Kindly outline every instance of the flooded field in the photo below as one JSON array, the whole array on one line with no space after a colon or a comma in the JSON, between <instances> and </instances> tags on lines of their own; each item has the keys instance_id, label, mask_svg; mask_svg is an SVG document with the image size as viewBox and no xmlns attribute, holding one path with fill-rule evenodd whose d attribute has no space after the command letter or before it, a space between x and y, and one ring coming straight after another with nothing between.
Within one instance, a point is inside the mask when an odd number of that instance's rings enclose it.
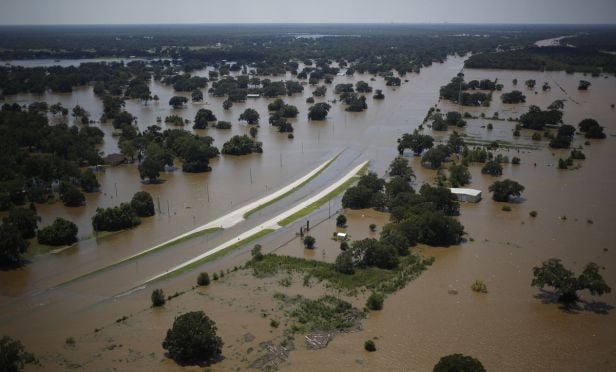
<instances>
[{"instance_id":1,"label":"flooded field","mask_svg":"<svg viewBox=\"0 0 616 372\"><path fill-rule=\"evenodd\" d=\"M160 97L160 103L127 101L126 110L137 116L140 129L156 123L156 118L175 113L192 120L198 108L210 108L219 119L233 122L231 131L209 129L199 132L213 137L218 147L233 135L247 133L249 127L236 120L246 107L255 108L262 116L258 139L263 142L264 154L239 157L223 156L213 161L211 174L167 173L161 185L140 184L136 164L113 167L98 175L102 193L88 195L87 206L68 209L59 203L37 206L44 227L58 215L77 222L83 242L60 253L36 257L31 264L17 270L0 272L0 330L21 339L52 370L63 370L70 361L91 370L117 369L130 370L177 370L182 369L164 357L160 344L174 316L186 311L203 309L215 320L225 344L225 360L213 366L214 370L244 369L257 359L258 343L280 336L258 312L274 308L272 293L283 290L315 296L323 289L296 284L284 289L275 281L257 282L246 270L235 273L201 293L201 288L181 296L159 311L148 309L151 288L162 287L167 294L191 289L200 270L215 271L241 265L251 257L246 247L190 272L143 289L140 285L148 278L201 253L292 206L329 185L361 161L370 160L370 168L382 175L396 154L396 138L420 125L429 107L435 104L444 111L460 110L459 106L438 100L438 90L460 71L464 59L456 57L406 77L409 81L398 88L386 87L382 78L371 81L369 74L335 78L334 84L363 80L386 94L384 102L368 98L368 111L348 114L340 104L334 104L326 122L308 122L306 115L311 88L284 101L297 106L301 115L293 121L295 138L291 140L267 124L267 99L258 98L222 111L222 99L206 96L204 104L188 104L186 109L173 110L166 104L174 90L154 81L149 88ZM435 264L403 289L387 298L382 312L371 312L361 332L339 335L324 350L307 350L299 340L281 370L430 370L442 355L458 352L477 356L488 370L503 371L536 370L607 371L616 369L615 294L595 298L584 292L581 310L567 313L530 285L532 267L551 257L558 257L578 274L589 260L606 267L601 273L612 288L616 288L616 231L612 213L616 208L615 123L616 78L552 72L465 70L465 80L498 78L504 93L518 88L528 96L525 105L502 105L497 91L489 108L463 108L475 116L517 118L532 104L545 108L556 99L565 99L564 122L573 125L590 116L606 127L607 140L591 140L589 145L578 135L573 145L582 145L587 158L574 170L557 170L558 159L570 151L549 149L546 141L532 142L532 131L522 130L520 137L513 137L514 122L473 118L461 132L474 139L501 140L521 145L502 153L521 158L521 165L505 165L503 178L512 178L526 187L522 202L513 205L510 213L501 210L502 204L492 201L487 187L496 179L480 174L481 165L471 165L472 187L483 191L481 203L462 205L460 218L470 238L463 245L446 248L416 247L425 256L436 256ZM212 220L296 180L339 152L341 156L322 174L299 191L232 228L195 238L157 253L56 288L52 287L135 254ZM331 237L336 228L332 217L340 208L340 196L309 216L317 242L316 250L306 251L295 234L303 219L260 240L265 251L332 262L340 250ZM97 206L111 206L128 200L139 189L151 192L161 211L135 229L92 240L91 219ZM65 107L84 106L96 119L103 107L89 87L69 94L7 97L7 102L60 101ZM351 239L375 236L389 216L371 211L346 211ZM422 168L418 158L406 154L417 175L416 186L432 181L436 172ZM102 152L118 152L110 124L99 124L106 134ZM552 90L534 92L522 86L527 78L550 83ZM469 289L474 279L482 279L488 286L488 294L476 294ZM376 336L377 353L363 352L363 341ZM577 91L580 78L593 83L589 91ZM78 340L74 350L63 343L70 335ZM437 139L447 139L447 133L425 130ZM244 342L246 332L256 336L255 341ZM123 315L131 315L125 323L114 322ZM335 99L331 85L325 100ZM369 232L370 223L377 224L377 233ZM539 212L537 218L528 217L531 210Z\"/></svg>"}]
</instances>

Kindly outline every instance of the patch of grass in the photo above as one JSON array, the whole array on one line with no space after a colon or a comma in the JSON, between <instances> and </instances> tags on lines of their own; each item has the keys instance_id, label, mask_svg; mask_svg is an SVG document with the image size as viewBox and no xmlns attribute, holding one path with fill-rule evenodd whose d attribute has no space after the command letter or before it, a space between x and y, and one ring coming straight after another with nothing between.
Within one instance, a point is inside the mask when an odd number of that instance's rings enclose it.
<instances>
[{"instance_id":1,"label":"patch of grass","mask_svg":"<svg viewBox=\"0 0 616 372\"><path fill-rule=\"evenodd\" d=\"M376 351L376 346L373 340L366 340L364 344L364 349L369 352L373 352Z\"/></svg>"},{"instance_id":2,"label":"patch of grass","mask_svg":"<svg viewBox=\"0 0 616 372\"><path fill-rule=\"evenodd\" d=\"M206 263L213 261L242 246L260 238L274 231L275 230L269 229L264 229L243 240L239 241L228 247L222 250L195 262L191 263L191 264L176 270L167 273L163 276L156 280L161 280L170 278L189 271ZM213 280L217 280L217 276L213 276Z\"/></svg>"},{"instance_id":3,"label":"patch of grass","mask_svg":"<svg viewBox=\"0 0 616 372\"><path fill-rule=\"evenodd\" d=\"M296 220L311 214L321 206L341 193L351 186L354 183L365 173L368 168L368 164L366 164L352 177L348 180L339 186L334 190L323 197L304 208L290 216L278 222L279 226L285 226L291 223Z\"/></svg>"},{"instance_id":4,"label":"patch of grass","mask_svg":"<svg viewBox=\"0 0 616 372\"><path fill-rule=\"evenodd\" d=\"M512 211L512 210L511 206L507 205L503 205L505 206L502 206L502 210L506 212L508 212Z\"/></svg>"},{"instance_id":5,"label":"patch of grass","mask_svg":"<svg viewBox=\"0 0 616 372\"><path fill-rule=\"evenodd\" d=\"M265 203L260 205L244 214L243 217L246 219L251 215L279 201L285 197L293 193L301 188L321 174L340 156L340 152L337 155L325 164L325 166L309 178L300 184L283 194Z\"/></svg>"},{"instance_id":6,"label":"patch of grass","mask_svg":"<svg viewBox=\"0 0 616 372\"><path fill-rule=\"evenodd\" d=\"M245 266L252 269L255 276L263 278L273 276L280 272L295 272L304 274L304 281L314 278L320 281L327 281L330 286L337 289L352 291L362 288L366 288L383 293L392 293L402 288L409 282L417 277L432 261L423 259L415 255L401 257L398 267L392 270L381 269L376 267L357 268L354 274L344 274L335 270L333 264L300 258L267 254L259 261L251 260Z\"/></svg>"},{"instance_id":7,"label":"patch of grass","mask_svg":"<svg viewBox=\"0 0 616 372\"><path fill-rule=\"evenodd\" d=\"M317 331L343 331L353 329L358 327L359 321L365 317L365 313L354 307L348 302L330 295L326 295L314 300L306 298L300 295L292 297L279 293L274 296L277 300L282 301L287 309L286 314L295 321L291 329L297 333L305 333Z\"/></svg>"}]
</instances>

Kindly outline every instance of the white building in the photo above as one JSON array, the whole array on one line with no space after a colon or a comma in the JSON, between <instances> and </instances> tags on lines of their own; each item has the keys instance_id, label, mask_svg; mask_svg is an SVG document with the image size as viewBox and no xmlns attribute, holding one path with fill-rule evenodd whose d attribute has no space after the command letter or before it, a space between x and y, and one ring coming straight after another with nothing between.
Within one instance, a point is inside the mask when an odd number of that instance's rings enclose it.
<instances>
[{"instance_id":1,"label":"white building","mask_svg":"<svg viewBox=\"0 0 616 372\"><path fill-rule=\"evenodd\" d=\"M450 191L457 197L458 201L465 202L478 203L481 199L481 190L472 189L466 188L450 188Z\"/></svg>"}]
</instances>

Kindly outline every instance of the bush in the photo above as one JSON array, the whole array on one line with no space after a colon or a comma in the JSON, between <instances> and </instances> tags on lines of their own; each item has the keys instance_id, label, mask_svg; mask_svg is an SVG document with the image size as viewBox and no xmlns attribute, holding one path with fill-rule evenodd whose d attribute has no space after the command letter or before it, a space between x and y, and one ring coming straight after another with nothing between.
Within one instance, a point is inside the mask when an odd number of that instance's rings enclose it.
<instances>
[{"instance_id":1,"label":"bush","mask_svg":"<svg viewBox=\"0 0 616 372\"><path fill-rule=\"evenodd\" d=\"M538 215L538 212L534 210L530 212L529 215L534 218L535 217Z\"/></svg>"},{"instance_id":2,"label":"bush","mask_svg":"<svg viewBox=\"0 0 616 372\"><path fill-rule=\"evenodd\" d=\"M262 253L262 247L260 244L256 244L251 251L251 254L253 258L255 261L259 261L263 259L264 257L264 255Z\"/></svg>"},{"instance_id":3,"label":"bush","mask_svg":"<svg viewBox=\"0 0 616 372\"><path fill-rule=\"evenodd\" d=\"M313 249L316 242L316 239L313 237L309 235L308 235L304 238L303 242L305 247L309 249Z\"/></svg>"},{"instance_id":4,"label":"bush","mask_svg":"<svg viewBox=\"0 0 616 372\"><path fill-rule=\"evenodd\" d=\"M515 165L519 165L521 160L519 157L513 157L511 161L512 164Z\"/></svg>"},{"instance_id":5,"label":"bush","mask_svg":"<svg viewBox=\"0 0 616 372\"><path fill-rule=\"evenodd\" d=\"M274 328L278 328L279 324L280 324L279 321L275 320L276 319L271 319L270 324L270 326Z\"/></svg>"},{"instance_id":6,"label":"bush","mask_svg":"<svg viewBox=\"0 0 616 372\"><path fill-rule=\"evenodd\" d=\"M487 287L485 283L481 280L475 280L475 281L471 286L471 288L474 292L487 293Z\"/></svg>"},{"instance_id":7,"label":"bush","mask_svg":"<svg viewBox=\"0 0 616 372\"><path fill-rule=\"evenodd\" d=\"M139 217L149 217L155 215L155 209L152 196L148 192L144 191L139 192L135 193L131 201L131 207Z\"/></svg>"},{"instance_id":8,"label":"bush","mask_svg":"<svg viewBox=\"0 0 616 372\"><path fill-rule=\"evenodd\" d=\"M384 295L381 293L373 292L368 298L366 304L367 308L371 310L381 310L383 307L384 299Z\"/></svg>"},{"instance_id":9,"label":"bush","mask_svg":"<svg viewBox=\"0 0 616 372\"><path fill-rule=\"evenodd\" d=\"M485 369L480 361L472 357L461 354L453 354L442 357L439 361L434 367L433 372L455 372L459 371L478 372L485 372Z\"/></svg>"},{"instance_id":10,"label":"bush","mask_svg":"<svg viewBox=\"0 0 616 372\"><path fill-rule=\"evenodd\" d=\"M56 218L52 224L38 231L37 239L40 244L55 246L70 245L77 242L78 227L75 223L61 218Z\"/></svg>"},{"instance_id":11,"label":"bush","mask_svg":"<svg viewBox=\"0 0 616 372\"><path fill-rule=\"evenodd\" d=\"M349 245L346 241L342 241L340 244L340 249L341 251L345 251L349 249Z\"/></svg>"},{"instance_id":12,"label":"bush","mask_svg":"<svg viewBox=\"0 0 616 372\"><path fill-rule=\"evenodd\" d=\"M217 281L219 278L218 273L213 273L212 279L215 281Z\"/></svg>"},{"instance_id":13,"label":"bush","mask_svg":"<svg viewBox=\"0 0 616 372\"><path fill-rule=\"evenodd\" d=\"M179 363L191 365L203 362L210 362L219 358L222 351L223 343L222 339L216 335L217 328L214 322L202 311L197 311L184 314L176 318L171 329L168 330L165 339L162 344L163 348L168 351L170 357Z\"/></svg>"},{"instance_id":14,"label":"bush","mask_svg":"<svg viewBox=\"0 0 616 372\"><path fill-rule=\"evenodd\" d=\"M347 222L347 220L346 216L341 214L342 215L338 215L336 219L336 226L339 227L345 227Z\"/></svg>"},{"instance_id":15,"label":"bush","mask_svg":"<svg viewBox=\"0 0 616 372\"><path fill-rule=\"evenodd\" d=\"M369 225L369 228L371 232L375 232L377 228L377 225L373 223Z\"/></svg>"},{"instance_id":16,"label":"bush","mask_svg":"<svg viewBox=\"0 0 616 372\"><path fill-rule=\"evenodd\" d=\"M197 282L199 286L207 286L210 284L210 280L209 275L207 272L204 272L200 273L197 279Z\"/></svg>"},{"instance_id":17,"label":"bush","mask_svg":"<svg viewBox=\"0 0 616 372\"><path fill-rule=\"evenodd\" d=\"M166 301L164 293L162 289L156 289L152 292L151 296L152 306L155 307L159 307L164 305Z\"/></svg>"},{"instance_id":18,"label":"bush","mask_svg":"<svg viewBox=\"0 0 616 372\"><path fill-rule=\"evenodd\" d=\"M482 174L486 174L494 176L501 176L503 171L503 169L501 165L494 161L489 161L482 167L481 172Z\"/></svg>"},{"instance_id":19,"label":"bush","mask_svg":"<svg viewBox=\"0 0 616 372\"><path fill-rule=\"evenodd\" d=\"M369 352L373 352L376 351L376 346L374 342L375 341L370 340L366 340L364 344L364 349Z\"/></svg>"},{"instance_id":20,"label":"bush","mask_svg":"<svg viewBox=\"0 0 616 372\"><path fill-rule=\"evenodd\" d=\"M502 210L508 212L509 212L513 209L508 205L506 205L502 207Z\"/></svg>"}]
</instances>

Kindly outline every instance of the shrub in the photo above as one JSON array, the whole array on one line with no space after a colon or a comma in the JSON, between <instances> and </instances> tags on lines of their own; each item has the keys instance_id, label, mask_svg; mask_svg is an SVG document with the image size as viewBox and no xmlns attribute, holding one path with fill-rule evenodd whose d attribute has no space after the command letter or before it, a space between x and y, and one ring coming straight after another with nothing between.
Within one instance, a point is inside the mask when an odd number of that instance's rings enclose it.
<instances>
[{"instance_id":1,"label":"shrub","mask_svg":"<svg viewBox=\"0 0 616 372\"><path fill-rule=\"evenodd\" d=\"M166 301L164 293L162 289L156 289L152 292L151 296L152 306L155 307L159 307L164 305Z\"/></svg>"},{"instance_id":2,"label":"shrub","mask_svg":"<svg viewBox=\"0 0 616 372\"><path fill-rule=\"evenodd\" d=\"M313 249L316 242L316 239L313 237L309 235L308 235L304 238L303 242L305 247L309 249Z\"/></svg>"},{"instance_id":3,"label":"shrub","mask_svg":"<svg viewBox=\"0 0 616 372\"><path fill-rule=\"evenodd\" d=\"M251 251L251 254L253 258L255 261L259 261L263 259L264 257L264 255L262 253L262 247L260 244L256 244Z\"/></svg>"},{"instance_id":4,"label":"shrub","mask_svg":"<svg viewBox=\"0 0 616 372\"><path fill-rule=\"evenodd\" d=\"M168 351L170 357L179 363L188 365L211 361L217 359L220 355L222 351L223 343L222 339L216 334L217 328L214 322L202 311L185 313L176 318L171 329L168 330L165 338L162 344L163 348Z\"/></svg>"},{"instance_id":5,"label":"shrub","mask_svg":"<svg viewBox=\"0 0 616 372\"><path fill-rule=\"evenodd\" d=\"M538 215L538 212L534 210L530 212L529 215L534 218L535 217Z\"/></svg>"},{"instance_id":6,"label":"shrub","mask_svg":"<svg viewBox=\"0 0 616 372\"><path fill-rule=\"evenodd\" d=\"M78 240L77 238L78 228L76 224L62 218L56 218L52 224L38 231L37 239L40 244L50 245L54 246L69 245L74 243Z\"/></svg>"},{"instance_id":7,"label":"shrub","mask_svg":"<svg viewBox=\"0 0 616 372\"><path fill-rule=\"evenodd\" d=\"M518 157L513 157L511 161L511 163L515 165L519 165L520 163L520 158Z\"/></svg>"},{"instance_id":8,"label":"shrub","mask_svg":"<svg viewBox=\"0 0 616 372\"><path fill-rule=\"evenodd\" d=\"M340 249L341 251L345 251L349 249L349 245L346 241L342 241L340 244Z\"/></svg>"},{"instance_id":9,"label":"shrub","mask_svg":"<svg viewBox=\"0 0 616 372\"><path fill-rule=\"evenodd\" d=\"M279 321L275 320L276 319L271 319L270 324L270 326L274 328L278 328L279 324L280 324Z\"/></svg>"},{"instance_id":10,"label":"shrub","mask_svg":"<svg viewBox=\"0 0 616 372\"><path fill-rule=\"evenodd\" d=\"M513 209L508 205L506 205L502 207L502 210L508 212L509 212Z\"/></svg>"},{"instance_id":11,"label":"shrub","mask_svg":"<svg viewBox=\"0 0 616 372\"><path fill-rule=\"evenodd\" d=\"M381 293L373 292L368 298L366 304L367 308L371 310L381 310L383 307L384 299L384 295Z\"/></svg>"},{"instance_id":12,"label":"shrub","mask_svg":"<svg viewBox=\"0 0 616 372\"><path fill-rule=\"evenodd\" d=\"M369 228L371 232L375 232L377 228L377 225L373 223L369 225Z\"/></svg>"},{"instance_id":13,"label":"shrub","mask_svg":"<svg viewBox=\"0 0 616 372\"><path fill-rule=\"evenodd\" d=\"M471 286L471 288L474 292L487 293L487 287L485 283L481 280L475 280L475 281Z\"/></svg>"},{"instance_id":14,"label":"shrub","mask_svg":"<svg viewBox=\"0 0 616 372\"><path fill-rule=\"evenodd\" d=\"M201 272L198 277L197 280L198 285L201 286L207 286L210 284L210 280L209 275L207 272Z\"/></svg>"},{"instance_id":15,"label":"shrub","mask_svg":"<svg viewBox=\"0 0 616 372\"><path fill-rule=\"evenodd\" d=\"M373 352L376 351L376 346L374 342L375 341L370 340L366 340L364 344L364 349L369 352Z\"/></svg>"},{"instance_id":16,"label":"shrub","mask_svg":"<svg viewBox=\"0 0 616 372\"><path fill-rule=\"evenodd\" d=\"M532 138L531 136L532 140L536 141L540 141L541 139L541 135L539 133L535 132L534 134L533 132Z\"/></svg>"}]
</instances>

